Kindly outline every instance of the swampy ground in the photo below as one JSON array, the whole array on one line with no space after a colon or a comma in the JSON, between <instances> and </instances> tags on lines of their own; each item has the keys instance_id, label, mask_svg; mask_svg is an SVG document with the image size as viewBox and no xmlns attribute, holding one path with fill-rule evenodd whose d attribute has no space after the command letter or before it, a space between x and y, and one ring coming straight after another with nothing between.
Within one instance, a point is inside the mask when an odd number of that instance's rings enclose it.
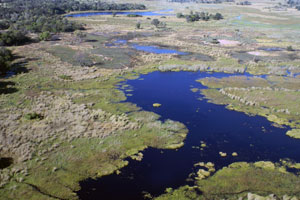
<instances>
[{"instance_id":1,"label":"swampy ground","mask_svg":"<svg viewBox=\"0 0 300 200\"><path fill-rule=\"evenodd\" d=\"M128 157L139 160L143 157L141 152L149 147L160 149L177 149L183 146L188 132L186 125L173 119L161 121L156 113L144 110L126 100L125 92L130 92L130 87L123 82L130 79L138 79L140 75L155 71L195 71L251 74L255 76L237 77L238 76L200 78L196 80L207 88L190 88L195 92L200 93L212 103L226 106L226 108L250 115L258 115L266 118L277 127L285 127L288 131L286 136L298 141L300 131L300 47L299 28L300 12L290 8L279 11L275 7L280 1L255 1L249 6L239 6L233 3L211 4L184 4L161 1L139 1L147 6L150 11L165 11L168 15L158 16L128 17L124 15L98 15L69 18L84 24L86 29L81 34L69 33L59 34L60 40L39 42L10 48L17 57L14 63L14 70L6 77L0 78L0 199L78 199L79 182L91 178L97 178L114 173L121 173L120 169L129 164ZM232 163L221 169L216 169L213 162L197 163L200 168L191 185L184 185L178 188L165 188L167 192L156 198L161 199L221 199L256 198L275 194L282 199L300 198L299 164L285 156L283 160L273 163L266 159L253 163L240 162ZM184 19L175 17L177 12L187 14L191 11L205 11L211 13L219 12L224 16L223 20L200 21L189 23ZM135 48L134 45L162 49L176 50L175 54L149 52ZM154 19L167 23L165 28L157 28L150 23ZM90 63L90 67L79 66L81 62ZM135 28L138 21L141 25L140 29ZM292 46L293 51L288 51L287 46ZM186 52L189 54L177 54L176 52ZM220 152L220 156L225 156L224 152ZM144 196L151 198L151 193Z\"/></svg>"}]
</instances>

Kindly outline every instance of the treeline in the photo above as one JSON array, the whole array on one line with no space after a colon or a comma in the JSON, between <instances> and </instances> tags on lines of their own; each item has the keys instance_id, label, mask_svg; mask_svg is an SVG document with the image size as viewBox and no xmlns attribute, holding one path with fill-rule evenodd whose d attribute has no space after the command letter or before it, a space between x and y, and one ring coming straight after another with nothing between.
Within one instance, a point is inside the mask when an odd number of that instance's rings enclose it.
<instances>
[{"instance_id":1,"label":"treeline","mask_svg":"<svg viewBox=\"0 0 300 200\"><path fill-rule=\"evenodd\" d=\"M40 34L46 32L54 33L63 32L71 32L83 29L83 25L69 21L69 20L61 15L73 11L81 11L96 10L100 11L109 10L118 10L145 9L146 7L141 4L121 4L97 2L89 2L91 1L82 2L71 0L0 0L0 30L4 30L9 29L12 39L15 36L26 35L28 32ZM0 44L9 45L14 45L20 42L10 42L8 36L4 33L0 33Z\"/></svg>"},{"instance_id":2,"label":"treeline","mask_svg":"<svg viewBox=\"0 0 300 200\"><path fill-rule=\"evenodd\" d=\"M225 2L234 2L234 0L166 0L169 2L185 3L194 2L192 3L196 3L211 4L219 4Z\"/></svg>"},{"instance_id":3,"label":"treeline","mask_svg":"<svg viewBox=\"0 0 300 200\"><path fill-rule=\"evenodd\" d=\"M191 13L189 15L185 15L181 13L177 13L177 18L185 18L187 22L192 22L201 20L206 21L213 20L211 19L215 20L219 20L223 19L223 18L222 14L218 13L214 14L212 14L204 12L197 12L193 13L191 10Z\"/></svg>"}]
</instances>

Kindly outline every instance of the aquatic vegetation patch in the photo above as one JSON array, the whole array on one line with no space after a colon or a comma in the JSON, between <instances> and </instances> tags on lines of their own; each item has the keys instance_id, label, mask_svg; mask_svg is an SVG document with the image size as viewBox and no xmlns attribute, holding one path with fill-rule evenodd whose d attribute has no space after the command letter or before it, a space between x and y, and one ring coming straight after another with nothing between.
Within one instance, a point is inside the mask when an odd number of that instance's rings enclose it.
<instances>
[{"instance_id":1,"label":"aquatic vegetation patch","mask_svg":"<svg viewBox=\"0 0 300 200\"><path fill-rule=\"evenodd\" d=\"M266 117L270 121L283 125L288 125L295 128L300 127L300 117L298 108L300 104L299 100L299 84L288 79L280 79L272 77L266 79L255 77L250 77L243 76L239 77L231 77L219 79L217 78L208 78L197 80L204 85L214 89L205 89L200 92L215 103L226 105L228 109L240 111L250 114L259 115ZM272 79L272 84L268 81Z\"/></svg>"},{"instance_id":2,"label":"aquatic vegetation patch","mask_svg":"<svg viewBox=\"0 0 300 200\"><path fill-rule=\"evenodd\" d=\"M300 129L291 129L293 130L289 130L286 134L287 135L294 138L299 139L300 139Z\"/></svg>"},{"instance_id":3,"label":"aquatic vegetation patch","mask_svg":"<svg viewBox=\"0 0 300 200\"><path fill-rule=\"evenodd\" d=\"M153 103L153 107L161 107L161 104L159 103Z\"/></svg>"},{"instance_id":4,"label":"aquatic vegetation patch","mask_svg":"<svg viewBox=\"0 0 300 200\"><path fill-rule=\"evenodd\" d=\"M274 194L281 199L284 196L291 198L299 198L300 185L299 178L297 175L282 170L282 166L268 162L246 163L248 162L237 162L230 165L219 170L213 175L205 179L196 179L195 186L184 186L175 190L171 190L155 199L175 199L180 196L183 199L231 199L246 198L252 196L269 196L270 194Z\"/></svg>"}]
</instances>

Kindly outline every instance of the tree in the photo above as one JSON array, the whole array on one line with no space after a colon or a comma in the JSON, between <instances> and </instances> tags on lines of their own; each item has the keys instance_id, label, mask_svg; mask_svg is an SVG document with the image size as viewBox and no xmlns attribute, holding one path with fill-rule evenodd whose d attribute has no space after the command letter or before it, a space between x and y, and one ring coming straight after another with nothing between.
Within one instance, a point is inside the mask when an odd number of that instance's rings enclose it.
<instances>
[{"instance_id":1,"label":"tree","mask_svg":"<svg viewBox=\"0 0 300 200\"><path fill-rule=\"evenodd\" d=\"M13 60L13 56L11 51L3 47L0 47L0 75L3 75L4 74L9 70L11 61Z\"/></svg>"},{"instance_id":2,"label":"tree","mask_svg":"<svg viewBox=\"0 0 300 200\"><path fill-rule=\"evenodd\" d=\"M287 49L287 51L294 51L293 47L292 46L288 46Z\"/></svg>"},{"instance_id":3,"label":"tree","mask_svg":"<svg viewBox=\"0 0 300 200\"><path fill-rule=\"evenodd\" d=\"M153 19L151 22L151 24L155 26L157 28L165 28L166 27L166 23L165 22L161 22L157 19Z\"/></svg>"},{"instance_id":4,"label":"tree","mask_svg":"<svg viewBox=\"0 0 300 200\"><path fill-rule=\"evenodd\" d=\"M136 28L139 29L141 28L141 22L137 22L136 24Z\"/></svg>"},{"instance_id":5,"label":"tree","mask_svg":"<svg viewBox=\"0 0 300 200\"><path fill-rule=\"evenodd\" d=\"M153 19L151 22L151 24L155 26L155 27L159 27L158 26L160 23L161 22L157 19Z\"/></svg>"},{"instance_id":6,"label":"tree","mask_svg":"<svg viewBox=\"0 0 300 200\"><path fill-rule=\"evenodd\" d=\"M184 15L181 13L177 13L176 16L178 18L184 18Z\"/></svg>"},{"instance_id":7,"label":"tree","mask_svg":"<svg viewBox=\"0 0 300 200\"><path fill-rule=\"evenodd\" d=\"M220 13L216 13L213 17L214 20L219 20L223 19L223 17Z\"/></svg>"}]
</instances>

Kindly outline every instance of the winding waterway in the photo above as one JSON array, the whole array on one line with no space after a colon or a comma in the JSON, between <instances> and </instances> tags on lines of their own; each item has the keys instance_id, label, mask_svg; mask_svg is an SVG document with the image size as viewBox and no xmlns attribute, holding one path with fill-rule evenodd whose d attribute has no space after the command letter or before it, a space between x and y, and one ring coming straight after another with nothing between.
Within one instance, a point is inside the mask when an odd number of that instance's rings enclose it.
<instances>
[{"instance_id":1,"label":"winding waterway","mask_svg":"<svg viewBox=\"0 0 300 200\"><path fill-rule=\"evenodd\" d=\"M161 120L170 119L184 123L189 130L184 146L177 150L165 150L149 148L143 152L144 157L141 162L130 160L130 164L122 169L120 175L113 174L96 180L88 179L80 183L81 189L78 193L80 199L103 199L107 200L116 199L143 199L143 195L148 192L155 196L162 194L167 187L177 188L182 185L193 183L186 181L190 173L198 171L192 165L198 162L213 162L216 166L217 170L234 162L241 161L253 162L263 160L267 160L275 162L282 158L290 158L298 162L300 161L300 142L285 135L287 128L276 128L265 118L258 116L249 116L243 113L229 110L223 106L208 103L199 92L193 93L190 89L195 87L198 88L206 88L200 83L196 82L197 79L207 77L226 77L233 74L217 73L191 72L153 72L146 75L141 75L140 79L132 80L128 80L125 84L131 85L134 90L128 97L126 101L136 104L144 110L154 112L161 115ZM202 150L195 148L200 146L200 141L204 141L208 146ZM152 104L157 102L163 105L158 108L153 108ZM220 151L228 153L226 157L219 156ZM237 152L239 156L235 157L231 156L232 152Z\"/></svg>"}]
</instances>

